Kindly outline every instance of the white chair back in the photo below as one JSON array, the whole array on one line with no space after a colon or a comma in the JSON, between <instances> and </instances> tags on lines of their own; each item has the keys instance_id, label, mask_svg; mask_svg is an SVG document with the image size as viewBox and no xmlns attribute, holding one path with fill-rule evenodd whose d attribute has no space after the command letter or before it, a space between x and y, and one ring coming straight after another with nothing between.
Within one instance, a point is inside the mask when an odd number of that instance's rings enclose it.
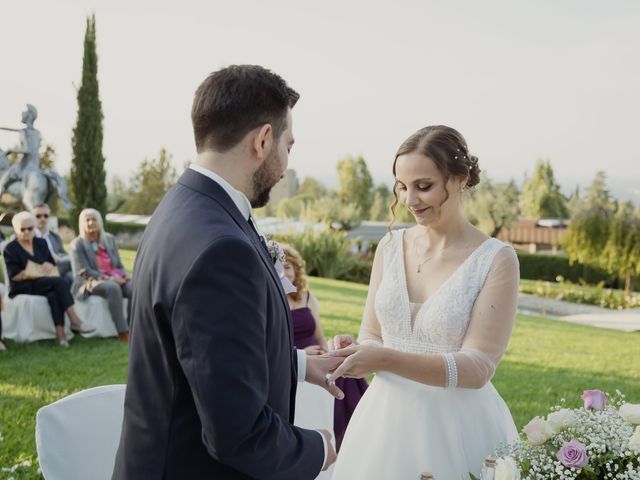
<instances>
[{"instance_id":1,"label":"white chair back","mask_svg":"<svg viewBox=\"0 0 640 480\"><path fill-rule=\"evenodd\" d=\"M93 480L110 479L114 468L116 451L119 443L123 417L125 385L107 385L80 391L41 408L36 415L36 445L41 470L46 480Z\"/></svg>"}]
</instances>

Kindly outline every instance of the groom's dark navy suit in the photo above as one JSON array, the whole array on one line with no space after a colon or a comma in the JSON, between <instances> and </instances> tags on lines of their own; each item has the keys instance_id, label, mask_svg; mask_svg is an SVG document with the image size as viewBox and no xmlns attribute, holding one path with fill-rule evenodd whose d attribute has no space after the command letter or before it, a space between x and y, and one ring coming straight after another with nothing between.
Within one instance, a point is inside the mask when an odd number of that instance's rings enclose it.
<instances>
[{"instance_id":1,"label":"groom's dark navy suit","mask_svg":"<svg viewBox=\"0 0 640 480\"><path fill-rule=\"evenodd\" d=\"M297 370L287 301L270 259L255 232L227 194L214 180L188 168L176 185L162 200L145 231L134 266L130 354L123 426L113 478L132 480L177 479L312 479L319 473L324 459L323 439L317 432L292 426Z\"/></svg>"}]
</instances>

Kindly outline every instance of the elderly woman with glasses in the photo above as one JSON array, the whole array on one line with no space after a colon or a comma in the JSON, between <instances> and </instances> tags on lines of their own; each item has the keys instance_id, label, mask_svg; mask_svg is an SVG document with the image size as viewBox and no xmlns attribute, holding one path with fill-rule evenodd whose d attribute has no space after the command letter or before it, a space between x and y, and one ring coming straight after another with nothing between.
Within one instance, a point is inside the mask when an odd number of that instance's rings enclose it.
<instances>
[{"instance_id":1,"label":"elderly woman with glasses","mask_svg":"<svg viewBox=\"0 0 640 480\"><path fill-rule=\"evenodd\" d=\"M86 325L80 320L73 307L74 302L67 283L63 278L56 276L55 262L44 239L35 238L34 231L36 224L36 219L30 212L24 211L15 215L11 221L17 238L8 243L4 250L4 258L8 275L10 280L9 297L13 298L17 295L24 294L45 296L49 305L55 329L58 344L63 347L70 347L64 332L64 313L70 318L72 332L81 333L88 333L94 330ZM37 265L29 266L30 262Z\"/></svg>"},{"instance_id":2,"label":"elderly woman with glasses","mask_svg":"<svg viewBox=\"0 0 640 480\"><path fill-rule=\"evenodd\" d=\"M71 258L72 267L75 277L72 289L73 294L79 299L84 299L91 295L97 295L106 299L111 316L118 332L119 340L128 341L128 323L123 311L123 298L129 298L128 311L130 310L131 286L129 277L120 257L116 240L114 236L104 231L103 221L100 213L94 209L88 208L81 211L79 218L79 236L72 241L69 249Z\"/></svg>"}]
</instances>

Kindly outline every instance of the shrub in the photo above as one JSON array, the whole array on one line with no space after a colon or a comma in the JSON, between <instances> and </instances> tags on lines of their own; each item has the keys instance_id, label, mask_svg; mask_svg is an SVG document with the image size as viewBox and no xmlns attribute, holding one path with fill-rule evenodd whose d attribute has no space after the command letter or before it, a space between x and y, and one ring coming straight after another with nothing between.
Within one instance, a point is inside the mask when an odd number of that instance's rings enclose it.
<instances>
[{"instance_id":1,"label":"shrub","mask_svg":"<svg viewBox=\"0 0 640 480\"><path fill-rule=\"evenodd\" d=\"M365 268L357 256L351 253L351 242L344 233L328 230L317 231L309 229L301 234L279 235L272 235L275 240L293 245L301 254L306 263L306 270L309 275L335 279L346 279L350 272L361 271Z\"/></svg>"},{"instance_id":2,"label":"shrub","mask_svg":"<svg viewBox=\"0 0 640 480\"><path fill-rule=\"evenodd\" d=\"M602 283L594 287L587 287L573 284L558 276L559 283L553 283L546 281L538 281L533 284L520 283L520 292L557 300L561 300L581 304L594 305L603 308L622 310L622 309L640 307L640 294L635 293L627 294L622 290L604 289Z\"/></svg>"},{"instance_id":3,"label":"shrub","mask_svg":"<svg viewBox=\"0 0 640 480\"><path fill-rule=\"evenodd\" d=\"M574 283L584 283L592 285L596 285L602 282L604 286L611 288L620 288L620 283L619 279L612 275L601 269L582 264L575 263L571 266L567 257L558 255L532 254L522 252L518 252L518 256L520 264L520 272L521 278L526 279L548 281L555 281L556 277L560 275L565 279Z\"/></svg>"}]
</instances>

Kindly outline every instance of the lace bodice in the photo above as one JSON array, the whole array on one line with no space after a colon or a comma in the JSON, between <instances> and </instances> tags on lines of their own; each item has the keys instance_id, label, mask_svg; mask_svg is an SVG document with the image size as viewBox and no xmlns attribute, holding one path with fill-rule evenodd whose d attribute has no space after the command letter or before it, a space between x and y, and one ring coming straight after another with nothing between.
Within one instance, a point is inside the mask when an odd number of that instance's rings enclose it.
<instances>
[{"instance_id":1,"label":"lace bodice","mask_svg":"<svg viewBox=\"0 0 640 480\"><path fill-rule=\"evenodd\" d=\"M426 366L432 375L425 383L450 387L479 388L491 379L499 362L507 347L515 319L518 293L519 265L514 250L497 239L489 238L473 251L431 295L422 305L410 302L406 281L404 246L405 229L386 235L377 248L359 339L361 343L381 344L385 347L408 353L438 357L437 361L428 365L439 365L444 373L445 383L436 382L437 370Z\"/></svg>"},{"instance_id":2,"label":"lace bodice","mask_svg":"<svg viewBox=\"0 0 640 480\"><path fill-rule=\"evenodd\" d=\"M496 253L506 245L501 242L491 238L482 243L427 300L418 309L412 326L411 306L407 290L404 260L403 237L404 229L383 239L384 274L375 298L375 309L381 328L384 345L398 350L416 353L446 353L458 351L461 346L469 321L474 303L484 283Z\"/></svg>"}]
</instances>

